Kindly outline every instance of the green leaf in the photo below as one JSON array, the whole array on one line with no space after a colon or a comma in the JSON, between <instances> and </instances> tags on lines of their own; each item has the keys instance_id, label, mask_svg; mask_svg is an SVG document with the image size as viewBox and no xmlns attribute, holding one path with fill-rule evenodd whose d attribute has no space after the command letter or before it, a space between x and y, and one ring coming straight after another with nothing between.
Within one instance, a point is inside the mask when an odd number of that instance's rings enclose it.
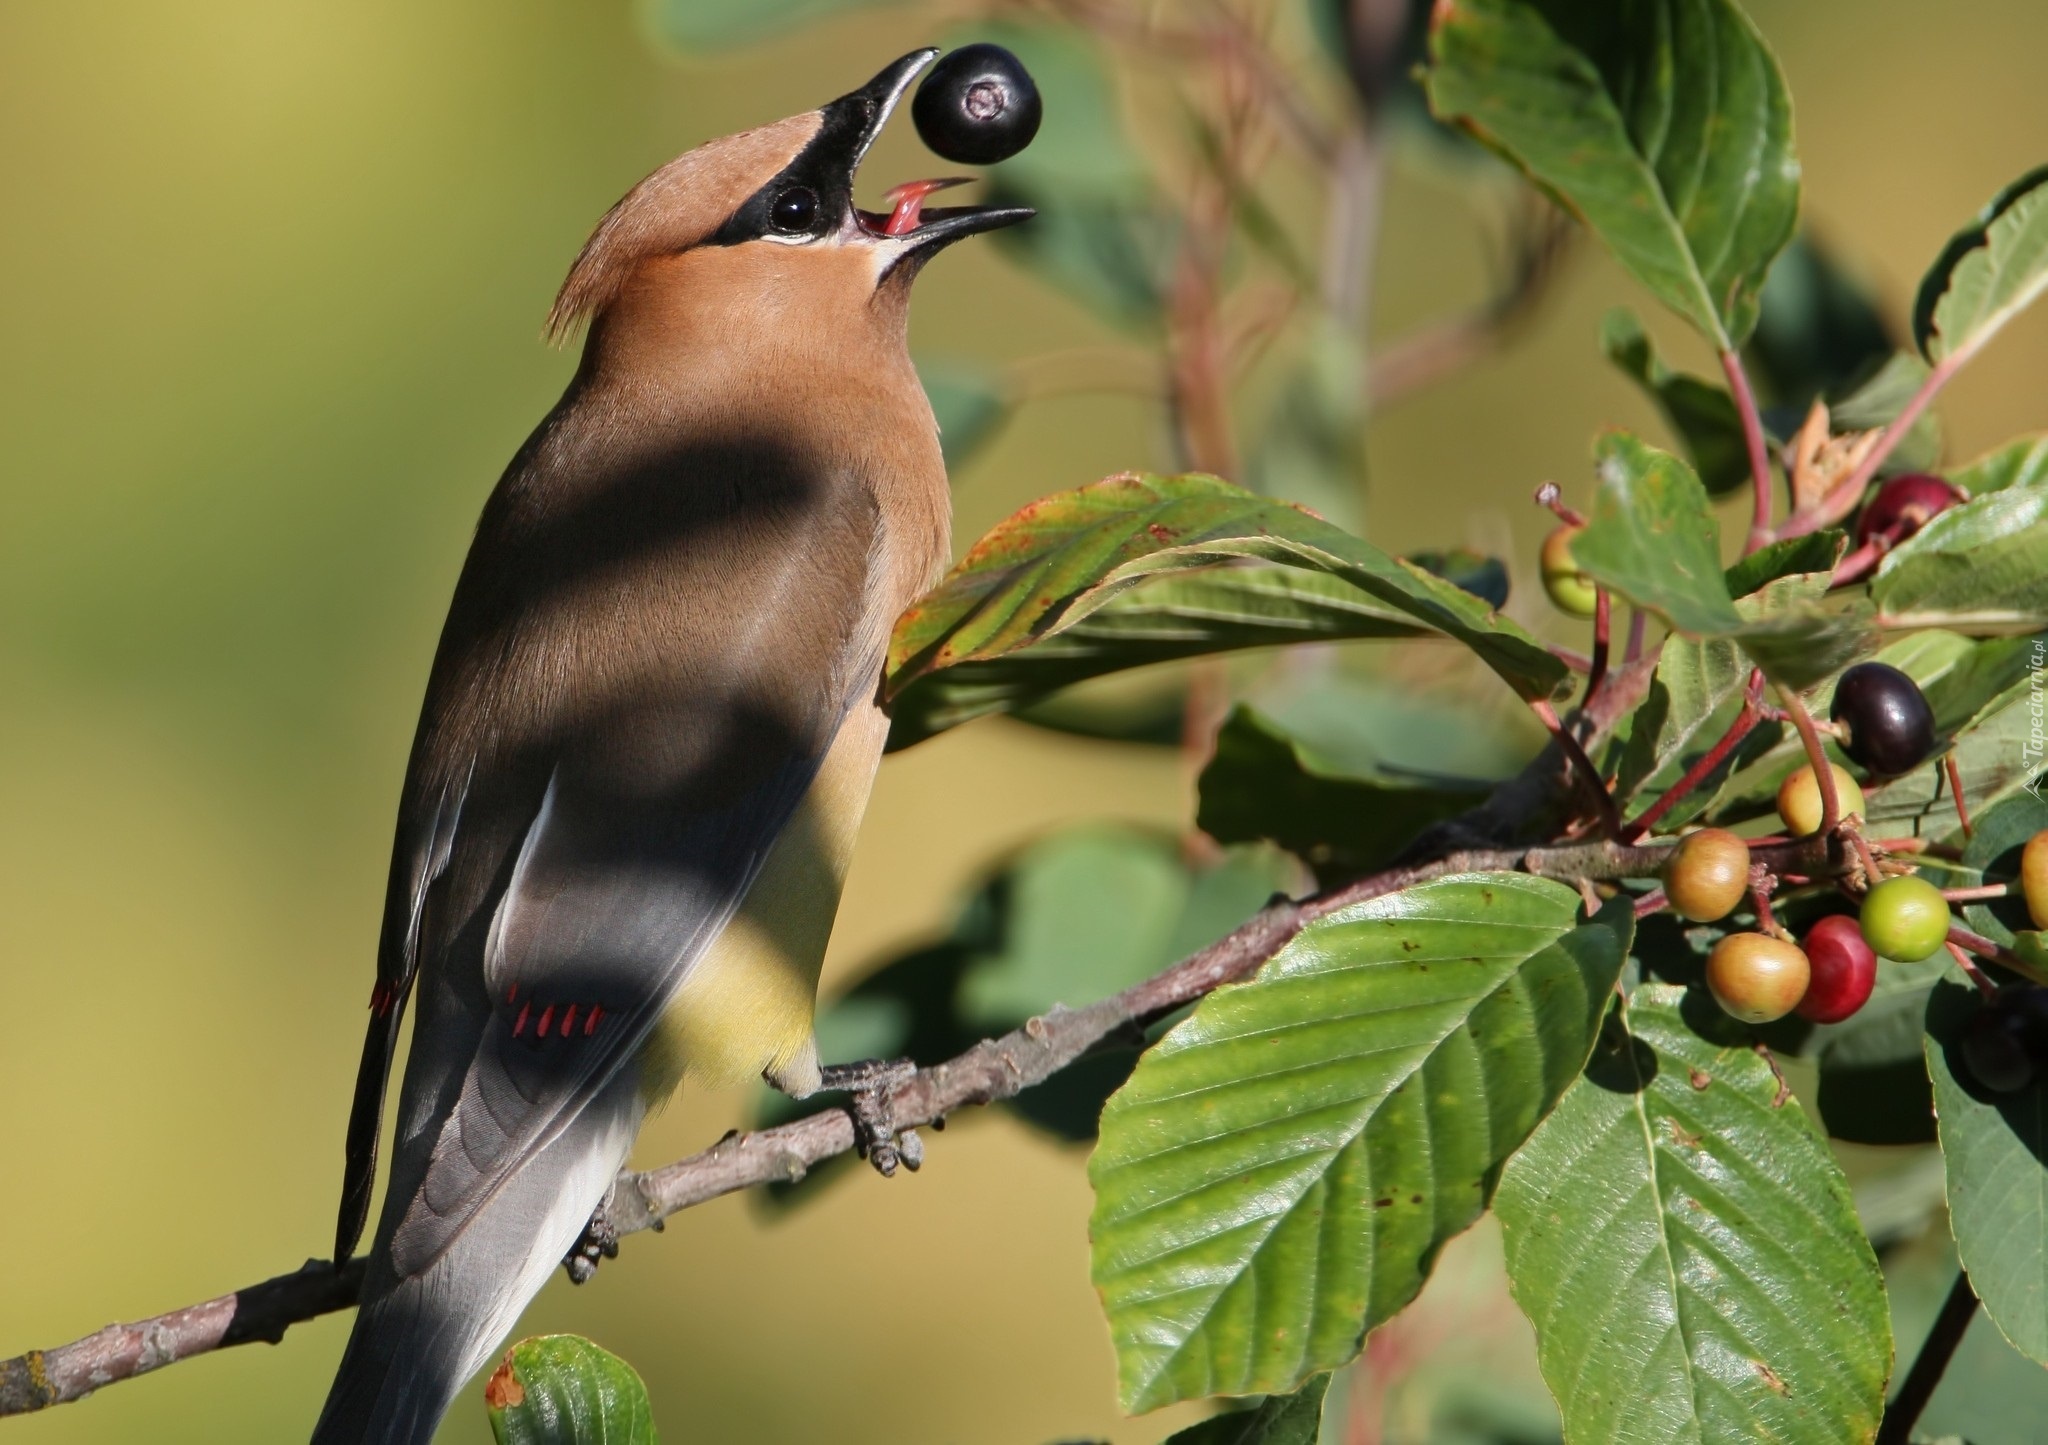
<instances>
[{"instance_id":1,"label":"green leaf","mask_svg":"<svg viewBox=\"0 0 2048 1445\"><path fill-rule=\"evenodd\" d=\"M1896 349L1872 291L1808 231L1801 230L1774 262L1762 292L1760 318L1744 355L1749 369L1771 398L1795 413L1802 412L1817 395L1834 392L1878 365Z\"/></svg>"},{"instance_id":2,"label":"green leaf","mask_svg":"<svg viewBox=\"0 0 2048 1445\"><path fill-rule=\"evenodd\" d=\"M1613 791L1618 802L1661 796L1714 746L1737 720L1751 664L1733 643L1719 639L1694 639L1674 632L1664 640L1649 693L1634 718ZM1721 781L1739 764L1740 746L1664 816L1663 831L1672 831L1704 809Z\"/></svg>"},{"instance_id":3,"label":"green leaf","mask_svg":"<svg viewBox=\"0 0 2048 1445\"><path fill-rule=\"evenodd\" d=\"M1595 442L1595 469L1599 486L1587 527L1573 542L1572 552L1582 569L1635 605L1657 612L1676 630L1696 635L1727 636L1742 626L1728 594L1719 552L1719 531L1700 480L1684 462L1625 433L1610 430Z\"/></svg>"},{"instance_id":4,"label":"green leaf","mask_svg":"<svg viewBox=\"0 0 2048 1445\"><path fill-rule=\"evenodd\" d=\"M1455 816L1487 797L1493 783L1423 774L1383 767L1361 776L1323 758L1256 709L1240 705L1220 729L1212 757L1200 776L1197 826L1223 843L1266 839L1297 854L1318 869L1356 875L1387 864L1429 825Z\"/></svg>"},{"instance_id":5,"label":"green leaf","mask_svg":"<svg viewBox=\"0 0 2048 1445\"><path fill-rule=\"evenodd\" d=\"M1974 1083L1959 1053L1961 1032L1979 1005L1975 989L1956 981L1940 984L1929 1001L1927 1013L1927 1061L1934 1083L1941 1143L1946 1164L1950 1224L1962 1260L1986 1312L2011 1344L2034 1361L2048 1364L2048 1156L2048 1084L2040 1079L2017 1093L1991 1096Z\"/></svg>"},{"instance_id":6,"label":"green leaf","mask_svg":"<svg viewBox=\"0 0 2048 1445\"><path fill-rule=\"evenodd\" d=\"M2048 486L2048 433L2032 433L2015 439L1947 472L1948 480L1975 496L2010 488Z\"/></svg>"},{"instance_id":7,"label":"green leaf","mask_svg":"<svg viewBox=\"0 0 2048 1445\"><path fill-rule=\"evenodd\" d=\"M918 680L957 666L1000 659L1056 638L1142 582L1191 569L1254 561L1323 574L1349 585L1356 598L1352 618L1378 636L1419 624L1466 644L1525 698L1547 697L1565 681L1565 668L1536 639L1465 591L1387 554L1296 507L1258 497L1215 477L1124 474L1087 487L1042 498L988 532L936 588L899 618L891 643L884 697L893 704ZM1126 653L1092 657L1086 671L1070 671L1060 682L1163 659L1155 640L1145 639ZM950 708L952 722L1004 705L1017 691L1013 673L994 681L995 699ZM1282 640L1269 629L1246 628L1241 617L1224 617L1222 629L1235 647ZM1307 609L1283 604L1292 639L1331 635L1300 628ZM921 702L909 708L928 735L939 709ZM1315 615L1327 620L1335 592L1317 587ZM1169 657L1219 649L1178 640ZM1232 577L1218 584L1226 590L1248 585Z\"/></svg>"},{"instance_id":8,"label":"green leaf","mask_svg":"<svg viewBox=\"0 0 2048 1445\"><path fill-rule=\"evenodd\" d=\"M1973 819L1974 829L1963 852L1962 864L1987 884L2002 883L2014 886L2013 896L1967 904L1962 911L1969 927L2003 945L2012 946L2016 932L2035 929L2026 902L2018 890L2020 852L2036 833L2048 829L2048 802L2035 791L2020 789L1989 808L1980 806ZM2040 737L2030 737L2032 771L2037 775L2045 765Z\"/></svg>"},{"instance_id":9,"label":"green leaf","mask_svg":"<svg viewBox=\"0 0 2048 1445\"><path fill-rule=\"evenodd\" d=\"M1802 573L1832 573L1846 546L1845 534L1838 529L1825 529L1771 543L1731 564L1724 573L1727 592L1737 599L1746 597L1779 578Z\"/></svg>"},{"instance_id":10,"label":"green leaf","mask_svg":"<svg viewBox=\"0 0 2048 1445\"><path fill-rule=\"evenodd\" d=\"M1100 1143L1091 1161L1093 1277L1107 1307L1125 1408L1136 1411L1198 1396L1283 1391L1356 1355L1364 1335L1415 1297L1441 1245L1483 1211L1499 1167L1579 1071L1621 964L1633 918L1625 898L1582 925L1574 890L1521 874L1451 876L1350 907L1311 923L1249 983L1219 989L1151 1050L1103 1113Z\"/></svg>"},{"instance_id":11,"label":"green leaf","mask_svg":"<svg viewBox=\"0 0 2048 1445\"><path fill-rule=\"evenodd\" d=\"M1355 337L1334 322L1323 318L1310 329L1301 354L1279 391L1275 406L1248 460L1247 478L1253 491L1302 504L1335 524L1356 531L1362 518L1366 473L1367 378L1363 353Z\"/></svg>"},{"instance_id":12,"label":"green leaf","mask_svg":"<svg viewBox=\"0 0 2048 1445\"><path fill-rule=\"evenodd\" d=\"M1755 326L1764 274L1794 232L1800 176L1792 151L1790 102L1776 61L1754 26L1730 0L1661 1L1618 8L1601 0L1458 0L1435 7L1427 88L1436 115L1460 124L1507 157L1593 229L1626 268L1722 351L1738 347Z\"/></svg>"},{"instance_id":13,"label":"green leaf","mask_svg":"<svg viewBox=\"0 0 2048 1445\"><path fill-rule=\"evenodd\" d=\"M1498 1197L1512 1291L1536 1330L1541 1369L1561 1407L1567 1442L1869 1441L1882 1410L1892 1342L1877 1263L1858 1224L1847 1184L1823 1140L1795 1102L1777 1102L1778 1084L1767 1062L1745 1044L1715 1045L1689 1028L1685 1012L1712 1004L1669 985L1645 984L1615 1014L1583 1077L1507 1168Z\"/></svg>"},{"instance_id":14,"label":"green leaf","mask_svg":"<svg viewBox=\"0 0 2048 1445\"><path fill-rule=\"evenodd\" d=\"M2023 634L2048 629L2048 488L2022 487L1996 491L1938 514L1885 558L1872 581L1871 596L1887 629L1939 627L1969 635Z\"/></svg>"},{"instance_id":15,"label":"green leaf","mask_svg":"<svg viewBox=\"0 0 2048 1445\"><path fill-rule=\"evenodd\" d=\"M1327 1374L1315 1376L1293 1394L1270 1396L1251 1409L1222 1414L1173 1434L1162 1445L1316 1445L1321 1433L1323 1404L1330 1380Z\"/></svg>"},{"instance_id":16,"label":"green leaf","mask_svg":"<svg viewBox=\"0 0 2048 1445\"><path fill-rule=\"evenodd\" d=\"M871 8L887 0L653 0L641 10L656 39L682 51L718 51L756 42L840 12Z\"/></svg>"},{"instance_id":17,"label":"green leaf","mask_svg":"<svg viewBox=\"0 0 2048 1445\"><path fill-rule=\"evenodd\" d=\"M1012 405L999 379L974 363L953 359L919 357L916 363L919 376L933 410L948 471L954 474L995 435L1009 415Z\"/></svg>"},{"instance_id":18,"label":"green leaf","mask_svg":"<svg viewBox=\"0 0 2048 1445\"><path fill-rule=\"evenodd\" d=\"M918 675L891 703L890 751L900 750L976 717L1028 707L1075 683L1151 664L1242 649L1315 641L1406 638L1427 635L1426 629L1337 576L1279 568L1226 567L1157 576L1044 635L1027 648Z\"/></svg>"},{"instance_id":19,"label":"green leaf","mask_svg":"<svg viewBox=\"0 0 2048 1445\"><path fill-rule=\"evenodd\" d=\"M1633 310L1618 306L1607 313L1602 326L1602 346L1609 360L1643 387L1673 430L1685 444L1691 463L1711 495L1726 495L1748 484L1750 472L1740 419L1726 388L1666 367Z\"/></svg>"},{"instance_id":20,"label":"green leaf","mask_svg":"<svg viewBox=\"0 0 2048 1445\"><path fill-rule=\"evenodd\" d=\"M486 1385L485 1398L497 1445L655 1445L657 1438L645 1385L630 1365L579 1335L534 1336L514 1344Z\"/></svg>"},{"instance_id":21,"label":"green leaf","mask_svg":"<svg viewBox=\"0 0 2048 1445\"><path fill-rule=\"evenodd\" d=\"M1954 235L1921 284L1914 307L1914 339L1929 362L1964 361L2048 287L2048 166L2031 171L1998 194L1970 224Z\"/></svg>"},{"instance_id":22,"label":"green leaf","mask_svg":"<svg viewBox=\"0 0 2048 1445\"><path fill-rule=\"evenodd\" d=\"M1770 678L1804 691L1877 649L1881 639L1874 608L1868 598L1855 592L1844 592L1816 599L1746 624L1737 636L1745 652Z\"/></svg>"}]
</instances>

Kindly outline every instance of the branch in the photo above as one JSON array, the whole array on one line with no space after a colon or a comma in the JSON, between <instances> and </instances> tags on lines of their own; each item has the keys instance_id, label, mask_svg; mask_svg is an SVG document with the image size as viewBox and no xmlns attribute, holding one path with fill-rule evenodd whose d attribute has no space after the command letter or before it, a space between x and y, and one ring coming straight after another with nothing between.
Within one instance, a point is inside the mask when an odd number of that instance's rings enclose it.
<instances>
[{"instance_id":1,"label":"branch","mask_svg":"<svg viewBox=\"0 0 2048 1445\"><path fill-rule=\"evenodd\" d=\"M1311 922L1360 903L1458 872L1518 871L1563 880L1611 881L1657 875L1670 845L1636 846L1599 842L1558 847L1469 849L1380 872L1300 901L1278 899L1229 935L1129 989L1081 1009L1058 1007L997 1039L984 1041L949 1061L918 1070L889 1093L891 1123L900 1131L938 1123L961 1108L1005 1100L1059 1072L1107 1040L1252 974ZM223 1348L259 1340L277 1344L290 1325L355 1306L364 1270L360 1258L337 1274L327 1261L311 1260L297 1271L194 1306L126 1325L113 1325L73 1343L0 1361L0 1418L81 1399L98 1388ZM710 1148L664 1167L619 1175L604 1205L608 1220L620 1235L658 1227L671 1214L756 1185L797 1180L820 1161L853 1150L856 1134L849 1113L832 1109L776 1128L728 1135ZM1817 872L1827 867L1824 837L1761 846L1752 855L1776 871Z\"/></svg>"}]
</instances>

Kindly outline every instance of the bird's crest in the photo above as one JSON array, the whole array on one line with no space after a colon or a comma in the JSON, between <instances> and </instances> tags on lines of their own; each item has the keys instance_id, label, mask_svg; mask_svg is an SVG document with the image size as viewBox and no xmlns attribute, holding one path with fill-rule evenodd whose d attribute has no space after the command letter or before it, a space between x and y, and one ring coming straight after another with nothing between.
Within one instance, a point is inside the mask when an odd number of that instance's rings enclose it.
<instances>
[{"instance_id":1,"label":"bird's crest","mask_svg":"<svg viewBox=\"0 0 2048 1445\"><path fill-rule=\"evenodd\" d=\"M617 299L642 260L688 249L714 233L747 199L794 160L816 136L824 120L820 112L813 111L702 144L659 169L639 183L603 217L575 261L549 313L546 334L558 344Z\"/></svg>"}]
</instances>

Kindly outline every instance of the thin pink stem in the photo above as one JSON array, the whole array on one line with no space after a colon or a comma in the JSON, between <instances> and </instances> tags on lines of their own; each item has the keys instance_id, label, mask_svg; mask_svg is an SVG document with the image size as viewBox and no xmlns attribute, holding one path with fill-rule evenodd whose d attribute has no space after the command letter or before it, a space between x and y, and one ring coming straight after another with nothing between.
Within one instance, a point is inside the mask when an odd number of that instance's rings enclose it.
<instances>
[{"instance_id":1,"label":"thin pink stem","mask_svg":"<svg viewBox=\"0 0 2048 1445\"><path fill-rule=\"evenodd\" d=\"M1610 649L1612 602L1611 593L1604 586L1596 588L1596 604L1593 622L1593 645L1585 697L1589 705L1608 675Z\"/></svg>"},{"instance_id":2,"label":"thin pink stem","mask_svg":"<svg viewBox=\"0 0 2048 1445\"><path fill-rule=\"evenodd\" d=\"M1823 805L1823 820L1818 832L1822 835L1830 834L1841 821L1840 800L1832 765L1826 755L1811 715L1794 691L1779 685L1776 690L1787 714L1799 734L1807 756L1815 774Z\"/></svg>"},{"instance_id":3,"label":"thin pink stem","mask_svg":"<svg viewBox=\"0 0 2048 1445\"><path fill-rule=\"evenodd\" d=\"M1897 417L1884 429L1875 445L1853 472L1833 487L1816 508L1788 519L1776 534L1780 539L1803 535L1840 521L1854 509L1876 474L1935 397L1972 354L1973 350L1954 353L1935 366Z\"/></svg>"},{"instance_id":4,"label":"thin pink stem","mask_svg":"<svg viewBox=\"0 0 2048 1445\"><path fill-rule=\"evenodd\" d=\"M1770 539L1772 477L1768 452L1757 402L1738 353L1733 348L1720 352L1720 361L1740 418L1752 476L1753 490L1753 518L1744 551L1746 556L1762 547Z\"/></svg>"},{"instance_id":5,"label":"thin pink stem","mask_svg":"<svg viewBox=\"0 0 2048 1445\"><path fill-rule=\"evenodd\" d=\"M1994 941L1959 924L1952 924L1947 941L1952 950L1963 949L1996 962L2003 967L2037 983L2048 983L2048 976Z\"/></svg>"},{"instance_id":6,"label":"thin pink stem","mask_svg":"<svg viewBox=\"0 0 2048 1445\"><path fill-rule=\"evenodd\" d=\"M1632 608L1628 635L1624 657L1624 666L1632 666L1637 662L1642 654L1646 633L1647 615L1640 609Z\"/></svg>"},{"instance_id":7,"label":"thin pink stem","mask_svg":"<svg viewBox=\"0 0 2048 1445\"><path fill-rule=\"evenodd\" d=\"M1670 788L1636 819L1625 827L1620 836L1625 841L1632 842L1643 836L1681 800L1704 780L1747 736L1762 718L1756 699L1762 683L1761 671L1753 670L1747 685L1747 692L1742 709L1726 733Z\"/></svg>"},{"instance_id":8,"label":"thin pink stem","mask_svg":"<svg viewBox=\"0 0 2048 1445\"><path fill-rule=\"evenodd\" d=\"M1966 840L1970 839L1974 832L1973 824L1966 804L1959 767L1955 754L1952 750L1944 759L1944 767L1961 829Z\"/></svg>"},{"instance_id":9,"label":"thin pink stem","mask_svg":"<svg viewBox=\"0 0 2048 1445\"><path fill-rule=\"evenodd\" d=\"M2008 896L2010 892L2009 885L2001 883L1983 885L1977 887L1940 890L1943 897L1951 903L1984 901Z\"/></svg>"}]
</instances>

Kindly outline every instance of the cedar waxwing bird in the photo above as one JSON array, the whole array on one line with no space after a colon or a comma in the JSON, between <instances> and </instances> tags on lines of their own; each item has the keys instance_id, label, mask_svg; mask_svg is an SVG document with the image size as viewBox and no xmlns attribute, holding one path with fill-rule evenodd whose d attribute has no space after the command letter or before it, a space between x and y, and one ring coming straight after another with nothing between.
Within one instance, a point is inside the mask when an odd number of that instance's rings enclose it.
<instances>
[{"instance_id":1,"label":"cedar waxwing bird","mask_svg":"<svg viewBox=\"0 0 2048 1445\"><path fill-rule=\"evenodd\" d=\"M919 50L824 108L700 146L645 179L605 216L575 262L549 317L554 335L588 322L581 363L564 396L519 452L486 503L441 636L403 789L365 1051L351 1118L336 1259L346 1261L366 1222L384 1088L408 994L419 994L387 1190L348 1347L313 1438L317 1445L408 1445L429 1440L457 1390L487 1361L601 1203L647 1111L683 1078L734 1084L758 1075L799 1096L821 1085L812 1021L821 959L887 727L877 689L893 619L938 576L948 556L949 500L935 421L906 351L907 294L919 267L954 239L1029 218L1020 209L921 207L934 182L899 187L887 217L853 206L854 171L911 80L938 52Z\"/></svg>"}]
</instances>

